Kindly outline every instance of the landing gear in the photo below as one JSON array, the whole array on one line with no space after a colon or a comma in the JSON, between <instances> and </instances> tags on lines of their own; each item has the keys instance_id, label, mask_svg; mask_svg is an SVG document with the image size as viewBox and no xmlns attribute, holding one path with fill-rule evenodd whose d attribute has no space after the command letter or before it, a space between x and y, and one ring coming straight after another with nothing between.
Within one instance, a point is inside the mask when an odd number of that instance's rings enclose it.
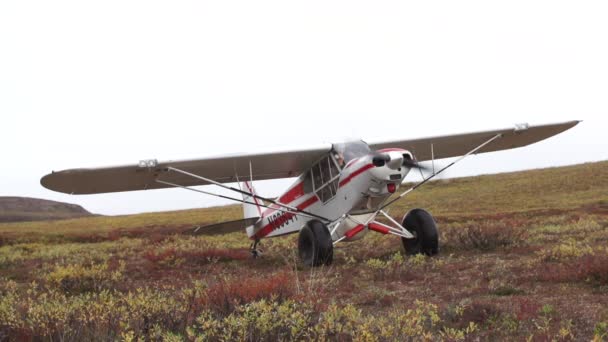
<instances>
[{"instance_id":1,"label":"landing gear","mask_svg":"<svg viewBox=\"0 0 608 342\"><path fill-rule=\"evenodd\" d=\"M439 249L438 232L435 221L429 212L423 209L414 209L407 213L403 220L402 225L416 238L412 239L401 238L407 255L425 254L429 256L437 254Z\"/></svg>"},{"instance_id":2,"label":"landing gear","mask_svg":"<svg viewBox=\"0 0 608 342\"><path fill-rule=\"evenodd\" d=\"M260 241L259 239L256 239L252 244L250 248L250 252L251 252L253 258L255 259L261 256L262 254L262 253L257 247Z\"/></svg>"},{"instance_id":3,"label":"landing gear","mask_svg":"<svg viewBox=\"0 0 608 342\"><path fill-rule=\"evenodd\" d=\"M305 265L313 267L324 265L330 265L333 260L333 242L329 231L326 225L317 220L311 220L306 225L299 233L298 246L300 258Z\"/></svg>"}]
</instances>

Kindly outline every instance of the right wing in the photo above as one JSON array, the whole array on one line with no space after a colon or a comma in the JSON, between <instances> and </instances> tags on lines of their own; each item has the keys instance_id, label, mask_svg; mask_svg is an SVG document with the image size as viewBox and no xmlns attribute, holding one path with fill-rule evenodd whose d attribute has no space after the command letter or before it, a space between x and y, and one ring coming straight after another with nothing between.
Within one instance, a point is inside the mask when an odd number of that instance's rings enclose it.
<instances>
[{"instance_id":1,"label":"right wing","mask_svg":"<svg viewBox=\"0 0 608 342\"><path fill-rule=\"evenodd\" d=\"M319 159L331 150L332 144L327 144L316 147L303 149L287 150L263 153L240 154L189 160L158 162L152 161L146 165L135 164L120 166L83 169L73 169L49 173L41 179L41 184L48 189L69 194L90 194L168 188L170 185L158 183L156 179L184 186L208 185L208 182L181 174L167 169L171 167L204 177L220 183L226 183L237 182L237 174L240 180L250 180L250 164L253 180L263 180L294 177L307 170Z\"/></svg>"}]
</instances>

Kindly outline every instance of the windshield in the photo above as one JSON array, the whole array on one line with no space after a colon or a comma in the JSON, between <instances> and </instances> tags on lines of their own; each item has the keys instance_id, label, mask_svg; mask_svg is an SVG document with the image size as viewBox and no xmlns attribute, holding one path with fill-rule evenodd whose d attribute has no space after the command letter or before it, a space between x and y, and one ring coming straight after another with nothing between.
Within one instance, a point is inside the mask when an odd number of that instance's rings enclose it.
<instances>
[{"instance_id":1,"label":"windshield","mask_svg":"<svg viewBox=\"0 0 608 342\"><path fill-rule=\"evenodd\" d=\"M346 164L353 159L358 158L362 156L370 154L371 150L367 144L360 140L358 141L351 141L342 143L334 144L333 147L334 151L338 153L340 158L341 156Z\"/></svg>"}]
</instances>

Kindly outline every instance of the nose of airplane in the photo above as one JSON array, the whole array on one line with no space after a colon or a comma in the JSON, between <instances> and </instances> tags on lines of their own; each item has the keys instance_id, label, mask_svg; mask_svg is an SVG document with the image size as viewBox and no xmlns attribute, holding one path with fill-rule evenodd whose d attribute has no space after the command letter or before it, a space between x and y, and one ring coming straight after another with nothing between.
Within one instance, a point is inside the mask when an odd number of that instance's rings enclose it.
<instances>
[{"instance_id":1,"label":"nose of airplane","mask_svg":"<svg viewBox=\"0 0 608 342\"><path fill-rule=\"evenodd\" d=\"M376 153L373 157L372 161L374 166L379 167L385 166L387 162L391 161L390 160L390 156L388 154L384 153Z\"/></svg>"},{"instance_id":2,"label":"nose of airplane","mask_svg":"<svg viewBox=\"0 0 608 342\"><path fill-rule=\"evenodd\" d=\"M389 155L389 161L387 161L386 166L390 168L391 169L396 170L402 167L403 161L403 155L397 152L390 152Z\"/></svg>"},{"instance_id":3,"label":"nose of airplane","mask_svg":"<svg viewBox=\"0 0 608 342\"><path fill-rule=\"evenodd\" d=\"M402 154L398 152L389 152L385 153L379 153L373 156L373 164L377 167L381 167L385 166L393 170L396 170L402 167L403 162L403 158L404 158Z\"/></svg>"}]
</instances>

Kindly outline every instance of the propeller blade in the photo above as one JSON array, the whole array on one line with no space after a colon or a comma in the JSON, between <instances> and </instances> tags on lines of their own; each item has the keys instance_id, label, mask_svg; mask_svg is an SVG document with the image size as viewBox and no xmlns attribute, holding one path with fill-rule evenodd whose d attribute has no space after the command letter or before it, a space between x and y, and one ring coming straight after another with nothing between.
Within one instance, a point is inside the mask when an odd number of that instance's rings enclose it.
<instances>
[{"instance_id":1,"label":"propeller blade","mask_svg":"<svg viewBox=\"0 0 608 342\"><path fill-rule=\"evenodd\" d=\"M403 162L403 166L407 167L411 169L419 169L424 171L428 171L429 169L428 167L420 164L413 160L409 159L404 159Z\"/></svg>"}]
</instances>

